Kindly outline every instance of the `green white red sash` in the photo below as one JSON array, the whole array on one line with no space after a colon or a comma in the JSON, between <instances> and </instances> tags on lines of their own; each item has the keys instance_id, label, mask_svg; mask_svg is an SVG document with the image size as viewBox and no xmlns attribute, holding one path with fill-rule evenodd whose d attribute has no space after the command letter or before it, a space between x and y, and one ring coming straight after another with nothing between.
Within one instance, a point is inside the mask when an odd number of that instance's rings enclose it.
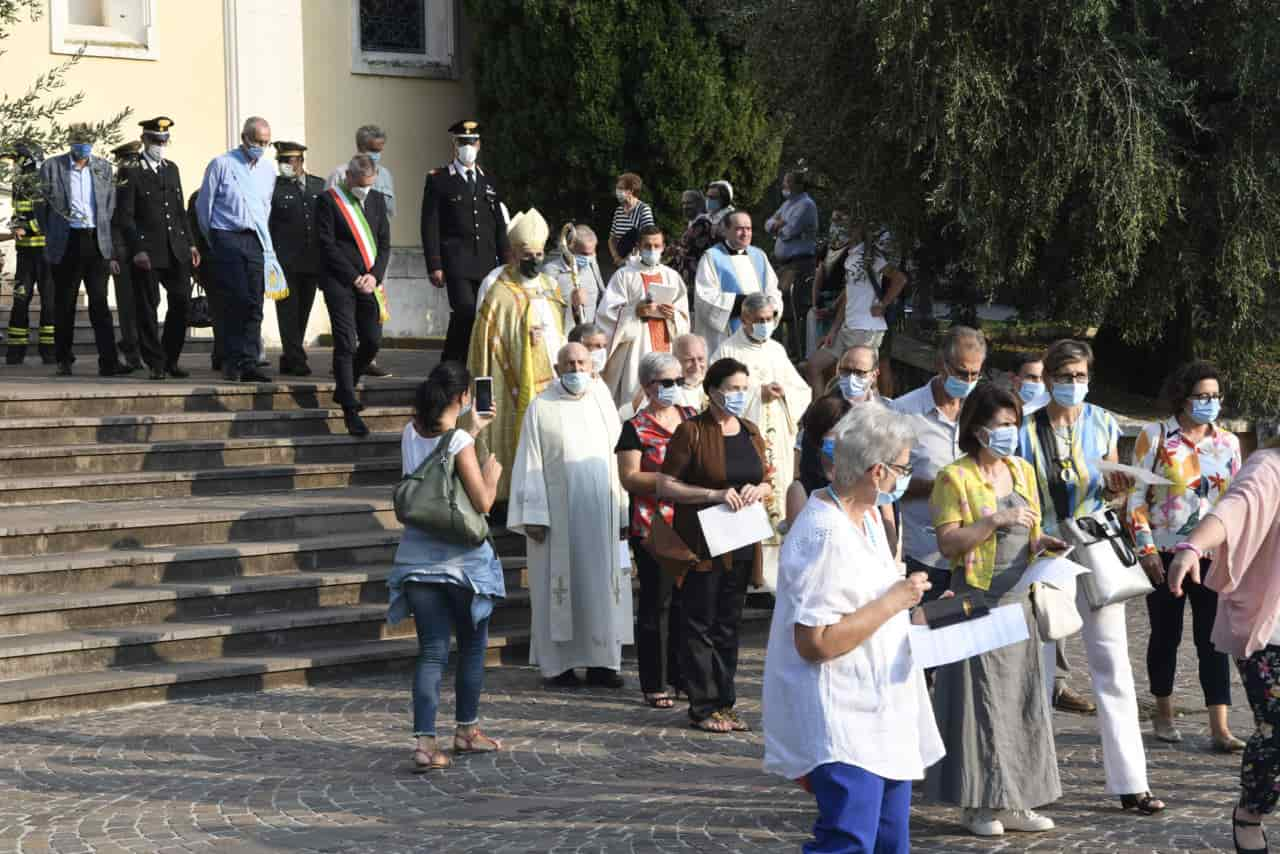
<instances>
[{"instance_id":1,"label":"green white red sash","mask_svg":"<svg viewBox=\"0 0 1280 854\"><path fill-rule=\"evenodd\" d=\"M334 186L328 190L347 224L364 261L367 270L372 270L377 256L377 246L372 231L358 202L345 188Z\"/></svg>"}]
</instances>

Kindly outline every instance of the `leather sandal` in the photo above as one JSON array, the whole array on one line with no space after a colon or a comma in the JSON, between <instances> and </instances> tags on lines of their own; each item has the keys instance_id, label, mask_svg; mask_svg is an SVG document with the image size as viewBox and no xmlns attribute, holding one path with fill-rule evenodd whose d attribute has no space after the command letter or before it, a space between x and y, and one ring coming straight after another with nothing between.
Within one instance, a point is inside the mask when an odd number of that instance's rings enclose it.
<instances>
[{"instance_id":1,"label":"leather sandal","mask_svg":"<svg viewBox=\"0 0 1280 854\"><path fill-rule=\"evenodd\" d=\"M721 734L726 734L733 731L732 723L722 716L720 712L715 712L705 718L691 721L690 726L695 729L710 733Z\"/></svg>"},{"instance_id":2,"label":"leather sandal","mask_svg":"<svg viewBox=\"0 0 1280 854\"><path fill-rule=\"evenodd\" d=\"M1232 813L1233 833L1233 844L1237 854L1268 854L1269 850L1269 845L1266 838L1265 831L1262 832L1263 840L1264 844L1262 848L1242 848L1239 843L1236 829L1242 827L1261 827L1262 823L1259 821L1244 821L1237 818L1235 809L1234 808Z\"/></svg>"},{"instance_id":3,"label":"leather sandal","mask_svg":"<svg viewBox=\"0 0 1280 854\"><path fill-rule=\"evenodd\" d=\"M751 727L731 707L720 710L719 715L730 723L733 731L740 732L751 732Z\"/></svg>"},{"instance_id":4,"label":"leather sandal","mask_svg":"<svg viewBox=\"0 0 1280 854\"><path fill-rule=\"evenodd\" d=\"M644 693L644 700L647 705L656 709L671 709L674 705L674 700L670 695L664 692L658 692L654 693Z\"/></svg>"},{"instance_id":5,"label":"leather sandal","mask_svg":"<svg viewBox=\"0 0 1280 854\"><path fill-rule=\"evenodd\" d=\"M413 771L418 774L425 773L435 770L447 769L452 765L452 761L447 754L439 750L426 750L418 747L413 753L414 766Z\"/></svg>"},{"instance_id":6,"label":"leather sandal","mask_svg":"<svg viewBox=\"0 0 1280 854\"><path fill-rule=\"evenodd\" d=\"M476 726L468 736L460 731L455 733L454 740L454 754L487 753L500 751L502 747L500 740L488 737Z\"/></svg>"},{"instance_id":7,"label":"leather sandal","mask_svg":"<svg viewBox=\"0 0 1280 854\"><path fill-rule=\"evenodd\" d=\"M1122 809L1127 811L1133 809L1142 815L1154 815L1164 810L1166 806L1163 802L1156 798L1149 792L1123 795L1120 797Z\"/></svg>"}]
</instances>

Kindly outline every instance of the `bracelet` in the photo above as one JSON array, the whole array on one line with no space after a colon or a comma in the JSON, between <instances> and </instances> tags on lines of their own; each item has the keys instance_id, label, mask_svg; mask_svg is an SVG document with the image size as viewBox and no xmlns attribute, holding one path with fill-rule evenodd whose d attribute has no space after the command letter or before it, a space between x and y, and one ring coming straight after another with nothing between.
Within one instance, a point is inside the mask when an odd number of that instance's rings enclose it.
<instances>
[{"instance_id":1,"label":"bracelet","mask_svg":"<svg viewBox=\"0 0 1280 854\"><path fill-rule=\"evenodd\" d=\"M1189 541L1177 544L1174 548L1174 552L1193 551L1198 559L1203 559L1203 554L1201 550Z\"/></svg>"}]
</instances>

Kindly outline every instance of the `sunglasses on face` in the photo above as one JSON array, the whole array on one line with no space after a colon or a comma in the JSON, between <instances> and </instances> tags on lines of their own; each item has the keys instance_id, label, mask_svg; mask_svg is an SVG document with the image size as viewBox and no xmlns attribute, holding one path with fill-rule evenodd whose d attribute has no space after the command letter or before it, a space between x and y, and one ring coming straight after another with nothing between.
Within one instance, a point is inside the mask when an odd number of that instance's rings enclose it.
<instances>
[{"instance_id":1,"label":"sunglasses on face","mask_svg":"<svg viewBox=\"0 0 1280 854\"><path fill-rule=\"evenodd\" d=\"M670 388L675 386L681 381L677 378L665 378L663 379L656 379L651 382L663 388Z\"/></svg>"}]
</instances>

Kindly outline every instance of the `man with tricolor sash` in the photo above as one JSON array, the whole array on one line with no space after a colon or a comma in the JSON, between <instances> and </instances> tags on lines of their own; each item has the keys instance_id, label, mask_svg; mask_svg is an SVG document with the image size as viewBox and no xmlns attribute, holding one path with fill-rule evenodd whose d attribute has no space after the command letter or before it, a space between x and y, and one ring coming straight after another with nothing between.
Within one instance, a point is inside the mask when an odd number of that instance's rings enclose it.
<instances>
[{"instance_id":1,"label":"man with tricolor sash","mask_svg":"<svg viewBox=\"0 0 1280 854\"><path fill-rule=\"evenodd\" d=\"M366 154L356 154L348 163L345 179L318 196L316 211L316 232L324 269L321 286L330 318L333 337L333 369L336 382L335 398L343 410L346 427L352 436L365 436L370 431L358 413L363 407L355 395L360 376L377 355L383 322L388 318L386 298L382 286L390 256L390 228L385 196L372 188L377 176L377 164Z\"/></svg>"}]
</instances>

